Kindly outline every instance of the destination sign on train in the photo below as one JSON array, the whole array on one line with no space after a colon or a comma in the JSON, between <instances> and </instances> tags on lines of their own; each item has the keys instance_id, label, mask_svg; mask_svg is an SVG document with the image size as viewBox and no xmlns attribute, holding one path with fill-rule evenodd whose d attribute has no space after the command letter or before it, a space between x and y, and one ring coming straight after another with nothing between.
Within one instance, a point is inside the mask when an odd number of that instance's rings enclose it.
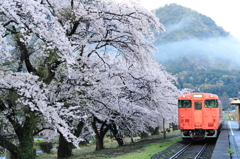
<instances>
[{"instance_id":1,"label":"destination sign on train","mask_svg":"<svg viewBox=\"0 0 240 159\"><path fill-rule=\"evenodd\" d=\"M193 97L197 98L201 98L202 96L202 94L194 94Z\"/></svg>"}]
</instances>

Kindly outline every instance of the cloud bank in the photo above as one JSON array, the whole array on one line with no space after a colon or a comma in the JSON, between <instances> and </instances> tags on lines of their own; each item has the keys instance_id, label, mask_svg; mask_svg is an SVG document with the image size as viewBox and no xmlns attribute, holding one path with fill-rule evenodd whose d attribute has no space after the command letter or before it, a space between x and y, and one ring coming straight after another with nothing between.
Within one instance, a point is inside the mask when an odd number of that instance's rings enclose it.
<instances>
[{"instance_id":1,"label":"cloud bank","mask_svg":"<svg viewBox=\"0 0 240 159\"><path fill-rule=\"evenodd\" d=\"M161 63L166 63L167 61L177 59L183 57L192 57L198 59L205 59L209 61L212 61L211 65L215 65L219 60L228 61L228 63L229 69L236 68L240 68L240 41L235 38L231 36L226 36L228 37L215 38L211 38L203 40L196 39L192 39L184 40L176 42L169 43L156 46L159 50L153 54L155 54L155 59Z\"/></svg>"}]
</instances>

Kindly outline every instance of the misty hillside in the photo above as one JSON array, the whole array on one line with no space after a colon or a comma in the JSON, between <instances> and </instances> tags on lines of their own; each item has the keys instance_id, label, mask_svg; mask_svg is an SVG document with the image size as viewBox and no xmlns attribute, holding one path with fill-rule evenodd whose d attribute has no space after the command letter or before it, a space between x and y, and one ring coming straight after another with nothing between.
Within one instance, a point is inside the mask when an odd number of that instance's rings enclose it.
<instances>
[{"instance_id":1,"label":"misty hillside","mask_svg":"<svg viewBox=\"0 0 240 159\"><path fill-rule=\"evenodd\" d=\"M228 32L224 31L222 27L216 25L214 21L210 18L195 11L185 7L175 4L170 4L160 8L156 10L156 14L160 21L166 28L166 32L156 35L154 45L158 48L158 52L155 54L158 61L164 65L168 65L170 61L175 61L182 57L186 57L188 59L197 59L193 61L189 60L196 67L193 67L197 69L201 68L206 69L210 68L219 69L225 69L240 68L240 64L236 59L240 58L240 41L233 37Z\"/></svg>"},{"instance_id":2,"label":"misty hillside","mask_svg":"<svg viewBox=\"0 0 240 159\"><path fill-rule=\"evenodd\" d=\"M156 14L160 21L166 28L166 32L161 34L157 35L154 43L158 50L155 54L155 58L164 66L165 66L167 71L177 75L179 84L178 85L179 89L187 87L196 90L200 89L203 92L215 93L220 97L225 105L230 105L228 99L230 97L234 97L237 93L240 86L240 62L237 60L240 59L240 41L232 36L221 27L216 25L216 23L212 19L193 10L176 4L170 4L156 10Z\"/></svg>"},{"instance_id":3,"label":"misty hillside","mask_svg":"<svg viewBox=\"0 0 240 159\"><path fill-rule=\"evenodd\" d=\"M195 11L185 7L175 4L170 4L156 10L156 14L160 21L165 27L167 31L167 32L164 33L158 36L155 42L156 46L162 43L167 43L169 42L185 40L194 38L203 40L207 38L220 37L225 37L229 35L229 33L224 30L220 27L216 25L214 21L210 18Z\"/></svg>"}]
</instances>

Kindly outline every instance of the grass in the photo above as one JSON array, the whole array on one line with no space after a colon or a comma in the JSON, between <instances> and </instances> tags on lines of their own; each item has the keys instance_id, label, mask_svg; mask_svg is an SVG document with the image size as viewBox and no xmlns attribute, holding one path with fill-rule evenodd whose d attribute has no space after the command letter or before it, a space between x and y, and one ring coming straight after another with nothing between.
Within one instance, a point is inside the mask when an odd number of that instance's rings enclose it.
<instances>
[{"instance_id":1,"label":"grass","mask_svg":"<svg viewBox=\"0 0 240 159\"><path fill-rule=\"evenodd\" d=\"M235 154L235 151L230 148L226 150L227 152L231 154Z\"/></svg>"},{"instance_id":2,"label":"grass","mask_svg":"<svg viewBox=\"0 0 240 159\"><path fill-rule=\"evenodd\" d=\"M112 140L105 138L104 143L105 149L99 151L95 151L95 145L91 145L83 147L82 146L80 150L78 149L74 149L73 151L73 155L70 159L123 159L121 158L128 159L138 159L141 155L141 159L149 159L155 154L166 149L173 144L181 140L179 131L175 131L167 134L167 139L163 140L162 134L157 136L153 136L142 140L141 141L139 137L135 138L134 139L134 143L131 143L129 138L124 138L126 145L119 147L116 141L110 141ZM37 154L37 159L56 159L57 157L57 150L53 150L53 154L47 154L43 153Z\"/></svg>"},{"instance_id":3,"label":"grass","mask_svg":"<svg viewBox=\"0 0 240 159\"><path fill-rule=\"evenodd\" d=\"M230 120L229 119L229 113L223 113L222 115L222 119L226 121Z\"/></svg>"},{"instance_id":4,"label":"grass","mask_svg":"<svg viewBox=\"0 0 240 159\"><path fill-rule=\"evenodd\" d=\"M114 158L115 159L123 159L121 158L128 159L140 159L138 158L144 159L148 159L155 154L162 151L166 149L173 144L181 140L183 140L179 137L175 137L171 139L167 139L167 140L160 143L150 143L145 145L143 149L137 150L136 152L128 153L129 154L119 156Z\"/></svg>"}]
</instances>

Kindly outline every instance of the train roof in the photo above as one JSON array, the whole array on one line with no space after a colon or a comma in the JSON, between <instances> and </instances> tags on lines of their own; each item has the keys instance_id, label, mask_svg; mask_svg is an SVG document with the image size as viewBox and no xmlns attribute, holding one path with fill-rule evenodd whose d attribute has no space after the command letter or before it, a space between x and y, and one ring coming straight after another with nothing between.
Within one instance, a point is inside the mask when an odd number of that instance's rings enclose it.
<instances>
[{"instance_id":1,"label":"train roof","mask_svg":"<svg viewBox=\"0 0 240 159\"><path fill-rule=\"evenodd\" d=\"M178 97L178 100L195 99L199 98L210 99L219 99L217 95L209 93L206 93L199 92L195 93L185 94Z\"/></svg>"}]
</instances>

